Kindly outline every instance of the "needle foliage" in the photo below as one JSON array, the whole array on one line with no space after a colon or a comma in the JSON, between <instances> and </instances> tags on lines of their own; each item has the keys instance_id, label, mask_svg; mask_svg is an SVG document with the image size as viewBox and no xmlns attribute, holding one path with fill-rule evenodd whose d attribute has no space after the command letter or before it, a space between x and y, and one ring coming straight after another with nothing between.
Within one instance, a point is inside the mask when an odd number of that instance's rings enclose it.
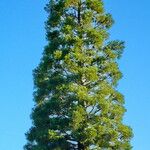
<instances>
[{"instance_id":1,"label":"needle foliage","mask_svg":"<svg viewBox=\"0 0 150 150\"><path fill-rule=\"evenodd\" d=\"M124 42L118 40L110 41L108 31L114 22L110 14L105 11L103 1L101 0L50 0L45 9L49 15L46 24L46 35L48 43L44 50L40 63L34 71L34 83L35 87L34 96L35 105L32 112L31 117L33 121L33 125L26 135L28 141L24 148L26 150L131 150L130 140L132 136L132 132L131 128L123 124L122 119L126 110L124 107L124 97L117 89L118 80L123 76L118 67L118 60L121 56L124 48Z\"/></svg>"}]
</instances>

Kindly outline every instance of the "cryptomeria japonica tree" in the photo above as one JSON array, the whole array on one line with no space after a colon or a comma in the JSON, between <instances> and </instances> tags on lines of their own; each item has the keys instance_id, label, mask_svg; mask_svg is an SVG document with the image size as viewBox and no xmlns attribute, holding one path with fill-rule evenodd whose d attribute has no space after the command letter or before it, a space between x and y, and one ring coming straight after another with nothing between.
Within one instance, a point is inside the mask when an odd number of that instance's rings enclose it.
<instances>
[{"instance_id":1,"label":"cryptomeria japonica tree","mask_svg":"<svg viewBox=\"0 0 150 150\"><path fill-rule=\"evenodd\" d=\"M118 60L121 56L124 46L124 42L116 40L114 41L109 41L109 37L108 30L114 22L110 14L105 12L102 0L50 0L45 9L48 14L48 19L46 23L46 34L48 43L44 50L42 59L38 67L34 71L34 80L35 90L34 95L35 105L31 117L33 121L33 126L26 135L28 142L23 149L28 150L107 150L131 150L130 141L132 134L131 128L122 123L123 115L125 111L124 104L124 97L117 89L117 85L118 81L122 76L118 66Z\"/></svg>"}]
</instances>

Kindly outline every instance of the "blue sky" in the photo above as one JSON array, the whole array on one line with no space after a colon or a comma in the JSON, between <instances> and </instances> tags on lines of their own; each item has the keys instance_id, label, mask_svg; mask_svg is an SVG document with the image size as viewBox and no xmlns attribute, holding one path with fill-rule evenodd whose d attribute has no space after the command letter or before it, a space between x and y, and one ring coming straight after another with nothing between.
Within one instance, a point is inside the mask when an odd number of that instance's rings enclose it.
<instances>
[{"instance_id":1,"label":"blue sky","mask_svg":"<svg viewBox=\"0 0 150 150\"><path fill-rule=\"evenodd\" d=\"M32 95L33 89L32 70L36 67L40 60L41 54L46 43L45 38L44 22L46 19L46 14L43 9L47 0L5 0L0 0L0 102L1 106L0 111L0 150L21 150L26 141L24 134L29 128L31 125L31 121L29 117L33 106L33 99ZM124 118L124 122L132 127L134 132L134 137L132 141L133 146L133 150L148 150L150 146L149 133L150 135L150 118L149 120L150 112L150 66L150 37L149 39L150 32L149 28L150 24L150 0L144 0L140 1L134 0L119 1L117 0L105 0L106 8L108 12L112 13L116 23L111 30L111 39L120 39L126 41L126 48L123 56L120 62L120 68L124 75L123 79L120 81L119 88L121 92L125 95L127 112Z\"/></svg>"}]
</instances>

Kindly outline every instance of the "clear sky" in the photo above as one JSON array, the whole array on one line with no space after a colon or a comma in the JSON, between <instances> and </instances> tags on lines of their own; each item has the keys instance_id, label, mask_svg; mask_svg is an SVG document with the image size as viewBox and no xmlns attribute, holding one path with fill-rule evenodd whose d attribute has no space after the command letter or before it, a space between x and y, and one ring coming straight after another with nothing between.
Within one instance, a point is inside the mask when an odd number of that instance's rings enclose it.
<instances>
[{"instance_id":1,"label":"clear sky","mask_svg":"<svg viewBox=\"0 0 150 150\"><path fill-rule=\"evenodd\" d=\"M43 9L47 0L0 0L0 107L0 150L21 150L26 141L24 134L29 128L31 125L30 115L33 104L33 99L32 95L33 89L32 70L36 67L39 62L43 48L46 43L45 38L44 22L46 19L46 14ZM132 127L134 132L134 137L132 141L133 146L133 150L149 150L150 146L150 140L149 136L150 132L150 61L150 37L149 39L150 31L149 27L150 25L150 0L145 0L105 0L106 8L108 12L111 12L116 22L111 31L111 39L120 39L126 41L126 48L123 56L120 62L120 68L124 75L123 79L120 81L119 88L121 92L125 95L127 112L124 118L124 122Z\"/></svg>"}]
</instances>

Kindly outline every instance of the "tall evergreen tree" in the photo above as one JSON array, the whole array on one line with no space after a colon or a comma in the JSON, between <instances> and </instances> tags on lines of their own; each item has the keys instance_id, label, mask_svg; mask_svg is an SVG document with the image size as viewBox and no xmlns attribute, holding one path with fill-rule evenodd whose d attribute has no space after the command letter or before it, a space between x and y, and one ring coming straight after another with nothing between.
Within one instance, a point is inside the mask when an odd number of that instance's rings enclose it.
<instances>
[{"instance_id":1,"label":"tall evergreen tree","mask_svg":"<svg viewBox=\"0 0 150 150\"><path fill-rule=\"evenodd\" d=\"M31 117L33 121L33 126L26 135L28 142L23 149L28 150L131 150L130 140L132 136L131 128L122 123L123 115L125 111L124 104L124 97L117 89L117 85L118 81L122 76L118 66L118 60L121 56L124 46L124 42L116 40L114 41L109 41L109 36L108 31L114 22L110 14L105 12L102 0L50 0L45 9L48 13L48 19L46 23L47 38L48 43L44 50L42 59L38 67L34 71L34 82L35 88L34 95L35 105Z\"/></svg>"}]
</instances>

